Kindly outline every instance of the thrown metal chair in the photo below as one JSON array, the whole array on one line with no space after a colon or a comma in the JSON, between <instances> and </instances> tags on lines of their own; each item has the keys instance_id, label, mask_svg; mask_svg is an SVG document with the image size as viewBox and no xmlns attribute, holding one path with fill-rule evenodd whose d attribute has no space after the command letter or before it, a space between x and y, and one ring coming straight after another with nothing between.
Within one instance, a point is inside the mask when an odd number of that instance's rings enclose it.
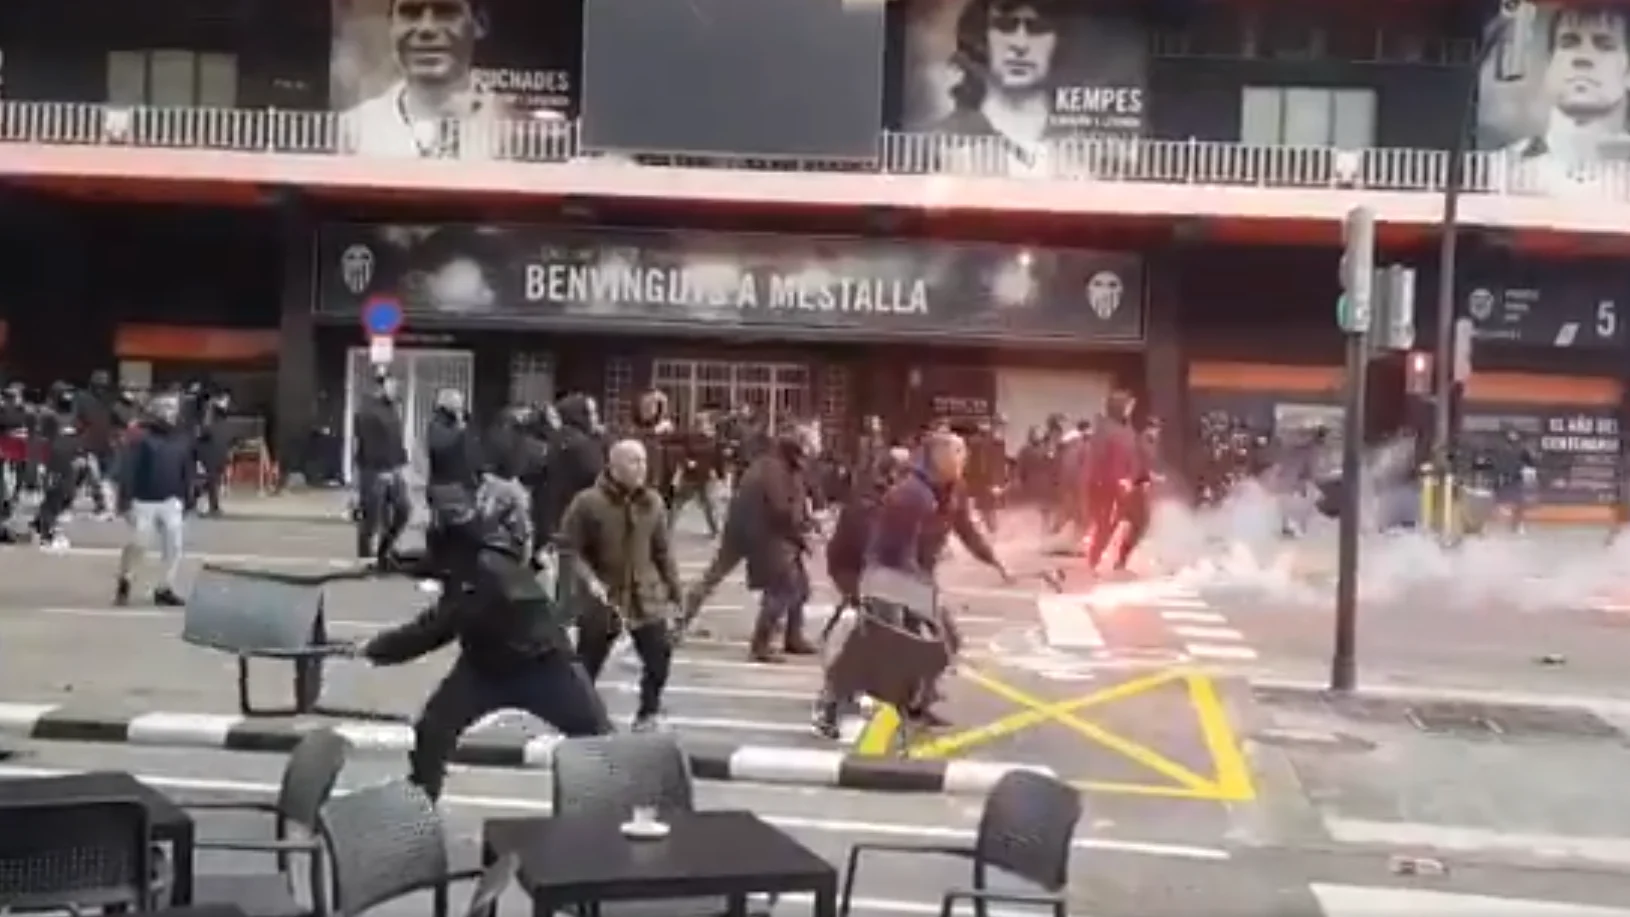
<instances>
[{"instance_id":1,"label":"thrown metal chair","mask_svg":"<svg viewBox=\"0 0 1630 917\"><path fill-rule=\"evenodd\" d=\"M1055 917L1067 917L1068 866L1075 828L1083 812L1079 792L1054 776L1017 769L1004 775L988 795L973 844L964 846L863 843L850 847L838 912L840 917L848 917L862 852L918 853L957 857L972 860L971 887L947 889L942 900L941 917L948 917L959 902L971 902L977 917L987 917L991 903L1047 907ZM992 867L1029 882L1036 890L990 888L988 882Z\"/></svg>"},{"instance_id":2,"label":"thrown metal chair","mask_svg":"<svg viewBox=\"0 0 1630 917\"><path fill-rule=\"evenodd\" d=\"M555 815L626 819L635 807L652 807L661 815L694 811L694 782L687 755L677 741L669 735L646 733L572 738L559 742L552 751L552 810ZM594 908L601 917L710 917L730 912L729 902L720 896L649 901L607 902Z\"/></svg>"},{"instance_id":3,"label":"thrown metal chair","mask_svg":"<svg viewBox=\"0 0 1630 917\"><path fill-rule=\"evenodd\" d=\"M187 810L257 812L270 816L273 836L259 839L206 839L198 841L195 849L270 854L275 860L275 872L204 874L194 880L194 903L201 905L224 904L237 905L247 917L321 917L328 912L325 857L318 832L321 808L328 802L351 749L350 742L330 729L320 729L307 733L291 753L285 766L277 797L271 802L247 800L192 801L181 803ZM306 858L309 905L301 903L295 892L295 876L291 867L295 857Z\"/></svg>"},{"instance_id":4,"label":"thrown metal chair","mask_svg":"<svg viewBox=\"0 0 1630 917\"><path fill-rule=\"evenodd\" d=\"M258 570L206 564L195 580L185 604L182 639L189 644L234 655L237 661L238 705L244 716L276 717L315 714L355 719L401 721L402 717L373 711L339 709L322 705L323 665L328 659L349 653L349 645L330 641L326 629L323 589L332 582L370 578L374 571L362 569L313 574ZM293 664L293 703L286 708L256 708L251 701L251 661L255 659Z\"/></svg>"},{"instance_id":5,"label":"thrown metal chair","mask_svg":"<svg viewBox=\"0 0 1630 917\"><path fill-rule=\"evenodd\" d=\"M129 798L55 800L47 798L0 805L0 911L147 911L155 902L151 817L140 800Z\"/></svg>"},{"instance_id":6,"label":"thrown metal chair","mask_svg":"<svg viewBox=\"0 0 1630 917\"><path fill-rule=\"evenodd\" d=\"M419 787L402 779L337 796L322 807L319 829L331 856L333 871L333 910L341 917L353 917L410 894L431 891L434 917L449 916L449 887L456 882L477 881L482 889L498 883L504 867L501 860L493 869L450 869L445 828L434 804Z\"/></svg>"}]
</instances>

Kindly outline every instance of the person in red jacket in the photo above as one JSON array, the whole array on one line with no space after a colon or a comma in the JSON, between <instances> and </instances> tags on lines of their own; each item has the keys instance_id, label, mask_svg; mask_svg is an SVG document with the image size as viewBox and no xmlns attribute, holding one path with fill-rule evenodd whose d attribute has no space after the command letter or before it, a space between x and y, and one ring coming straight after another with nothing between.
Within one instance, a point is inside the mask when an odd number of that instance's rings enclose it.
<instances>
[{"instance_id":1,"label":"person in red jacket","mask_svg":"<svg viewBox=\"0 0 1630 917\"><path fill-rule=\"evenodd\" d=\"M1137 523L1139 519L1147 519L1147 485L1150 479L1148 453L1131 420L1137 400L1129 393L1116 390L1107 399L1104 418L1095 426L1085 468L1090 540L1087 555L1089 568L1096 571L1122 520L1132 523L1126 538L1122 539L1115 566L1116 571L1124 570L1146 527Z\"/></svg>"}]
</instances>

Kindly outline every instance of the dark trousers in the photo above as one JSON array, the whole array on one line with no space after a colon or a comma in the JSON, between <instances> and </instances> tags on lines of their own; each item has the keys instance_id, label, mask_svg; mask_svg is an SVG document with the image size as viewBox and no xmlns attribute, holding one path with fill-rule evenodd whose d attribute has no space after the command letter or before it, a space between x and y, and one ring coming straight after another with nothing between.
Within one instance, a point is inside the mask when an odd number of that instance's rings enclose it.
<instances>
[{"instance_id":1,"label":"dark trousers","mask_svg":"<svg viewBox=\"0 0 1630 917\"><path fill-rule=\"evenodd\" d=\"M544 721L568 737L608 734L611 728L607 714L587 677L569 653L553 652L507 674L494 674L478 669L461 656L431 694L414 728L415 743L410 755L410 779L433 798L440 798L449 761L462 734L484 716L502 709L520 709Z\"/></svg>"},{"instance_id":2,"label":"dark trousers","mask_svg":"<svg viewBox=\"0 0 1630 917\"><path fill-rule=\"evenodd\" d=\"M700 612L701 607L722 582L744 559L741 553L729 544L729 539L718 545L708 567L698 581L687 591L682 624L688 626Z\"/></svg>"},{"instance_id":3,"label":"dark trousers","mask_svg":"<svg viewBox=\"0 0 1630 917\"><path fill-rule=\"evenodd\" d=\"M642 666L637 717L651 716L661 712L663 692L671 671L673 649L668 624L658 618L627 630ZM579 659L591 682L597 681L617 640L626 629L620 617L602 608L580 617L577 647Z\"/></svg>"},{"instance_id":4,"label":"dark trousers","mask_svg":"<svg viewBox=\"0 0 1630 917\"><path fill-rule=\"evenodd\" d=\"M668 525L672 530L682 509L694 501L700 505L711 537L715 537L720 533L716 510L712 501L709 497L707 480L698 480L682 479L668 501Z\"/></svg>"},{"instance_id":5,"label":"dark trousers","mask_svg":"<svg viewBox=\"0 0 1630 917\"><path fill-rule=\"evenodd\" d=\"M219 515L221 511L221 492L225 466L209 463L202 465L201 488L201 495L205 503L205 511L211 515Z\"/></svg>"},{"instance_id":6,"label":"dark trousers","mask_svg":"<svg viewBox=\"0 0 1630 917\"><path fill-rule=\"evenodd\" d=\"M43 474L42 496L35 515L34 526L36 532L43 541L56 535L58 519L71 508L76 493L77 471L63 472L47 472Z\"/></svg>"},{"instance_id":7,"label":"dark trousers","mask_svg":"<svg viewBox=\"0 0 1630 917\"><path fill-rule=\"evenodd\" d=\"M1119 517L1127 523L1128 530L1121 542L1116 565L1118 569L1124 569L1127 565L1130 557L1147 534L1151 519L1151 499L1147 488L1141 487L1133 490L1119 501Z\"/></svg>"},{"instance_id":8,"label":"dark trousers","mask_svg":"<svg viewBox=\"0 0 1630 917\"><path fill-rule=\"evenodd\" d=\"M358 483L359 511L357 527L357 554L361 558L376 557L383 563L388 559L412 515L406 484L400 471L379 471L361 470Z\"/></svg>"},{"instance_id":9,"label":"dark trousers","mask_svg":"<svg viewBox=\"0 0 1630 917\"><path fill-rule=\"evenodd\" d=\"M781 630L787 639L796 640L803 636L805 605L810 598L811 584L802 557L792 561L785 572L773 583L761 591L758 614L754 634L755 642L768 642L777 630Z\"/></svg>"}]
</instances>

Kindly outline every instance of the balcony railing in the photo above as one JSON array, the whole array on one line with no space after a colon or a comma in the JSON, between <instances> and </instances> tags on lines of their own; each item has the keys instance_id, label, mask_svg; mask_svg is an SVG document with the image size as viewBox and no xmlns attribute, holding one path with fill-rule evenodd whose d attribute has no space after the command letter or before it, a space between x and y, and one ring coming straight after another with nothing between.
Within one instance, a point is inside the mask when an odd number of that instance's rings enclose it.
<instances>
[{"instance_id":1,"label":"balcony railing","mask_svg":"<svg viewBox=\"0 0 1630 917\"><path fill-rule=\"evenodd\" d=\"M1412 192L1442 192L1448 175L1448 152L1419 149L1338 150L1324 147L1260 146L1226 142L1137 139L1058 140L1036 151L1021 152L1003 138L881 132L876 155L868 160L840 162L702 158L651 151L632 154L583 149L574 123L556 120L423 124L407 150L382 150L345 114L306 111L133 107L80 103L0 101L0 143L192 149L308 155L395 156L556 163L585 159L610 159L627 163L816 171L869 171L899 174L1274 188L1344 188ZM1560 171L1554 166L1520 159L1503 150L1468 153L1464 189L1471 194L1556 196L1563 194L1630 201L1630 163L1602 162Z\"/></svg>"}]
</instances>

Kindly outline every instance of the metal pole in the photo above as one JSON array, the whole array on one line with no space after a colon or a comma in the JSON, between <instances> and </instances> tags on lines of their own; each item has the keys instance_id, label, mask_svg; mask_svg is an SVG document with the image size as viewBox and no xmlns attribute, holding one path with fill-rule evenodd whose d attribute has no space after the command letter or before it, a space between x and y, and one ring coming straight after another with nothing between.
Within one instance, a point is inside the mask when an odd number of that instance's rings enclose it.
<instances>
[{"instance_id":1,"label":"metal pole","mask_svg":"<svg viewBox=\"0 0 1630 917\"><path fill-rule=\"evenodd\" d=\"M1511 27L1510 21L1502 17L1484 37L1469 71L1463 108L1448 160L1441 221L1434 371L1434 421L1431 461L1440 485L1438 492L1440 501L1444 498L1451 475L1449 464L1452 437L1450 408L1451 402L1454 321L1456 317L1455 292L1459 204L1465 181L1465 167L1469 141L1475 129L1479 82L1483 68Z\"/></svg>"},{"instance_id":2,"label":"metal pole","mask_svg":"<svg viewBox=\"0 0 1630 917\"><path fill-rule=\"evenodd\" d=\"M1330 690L1338 692L1351 692L1356 684L1356 640L1358 571L1363 487L1362 455L1364 444L1369 346L1366 333L1347 333L1346 340L1346 398L1342 454L1342 486L1339 528L1335 631L1330 681Z\"/></svg>"}]
</instances>

